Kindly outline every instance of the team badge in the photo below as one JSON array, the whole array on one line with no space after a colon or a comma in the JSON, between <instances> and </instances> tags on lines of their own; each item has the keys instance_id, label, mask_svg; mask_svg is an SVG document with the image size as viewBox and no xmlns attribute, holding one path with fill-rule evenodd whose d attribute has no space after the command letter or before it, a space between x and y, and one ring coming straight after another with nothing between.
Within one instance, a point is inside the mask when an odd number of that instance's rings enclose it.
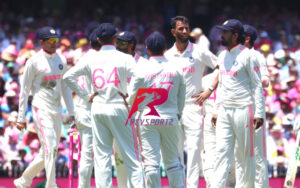
<instances>
[{"instance_id":1,"label":"team badge","mask_svg":"<svg viewBox=\"0 0 300 188\"><path fill-rule=\"evenodd\" d=\"M61 71L63 69L63 65L62 64L58 64L60 65L58 66Z\"/></svg>"},{"instance_id":2,"label":"team badge","mask_svg":"<svg viewBox=\"0 0 300 188\"><path fill-rule=\"evenodd\" d=\"M55 30L53 29L51 29L50 32L51 34L55 34Z\"/></svg>"},{"instance_id":3,"label":"team badge","mask_svg":"<svg viewBox=\"0 0 300 188\"><path fill-rule=\"evenodd\" d=\"M194 58L191 56L190 58L189 56L189 61L192 62L194 62Z\"/></svg>"}]
</instances>

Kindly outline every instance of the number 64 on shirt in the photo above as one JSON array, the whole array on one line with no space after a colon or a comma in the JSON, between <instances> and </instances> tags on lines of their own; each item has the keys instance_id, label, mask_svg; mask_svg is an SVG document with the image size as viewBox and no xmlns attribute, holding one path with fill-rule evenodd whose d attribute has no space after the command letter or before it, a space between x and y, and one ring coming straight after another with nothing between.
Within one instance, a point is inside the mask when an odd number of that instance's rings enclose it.
<instances>
[{"instance_id":1,"label":"number 64 on shirt","mask_svg":"<svg viewBox=\"0 0 300 188\"><path fill-rule=\"evenodd\" d=\"M107 80L102 76L105 75L104 69L98 68L94 70L92 75L93 83L96 89L102 89L105 85L106 84L114 84L116 88L120 82L120 79L119 81L118 76L117 67L115 67L110 74Z\"/></svg>"}]
</instances>

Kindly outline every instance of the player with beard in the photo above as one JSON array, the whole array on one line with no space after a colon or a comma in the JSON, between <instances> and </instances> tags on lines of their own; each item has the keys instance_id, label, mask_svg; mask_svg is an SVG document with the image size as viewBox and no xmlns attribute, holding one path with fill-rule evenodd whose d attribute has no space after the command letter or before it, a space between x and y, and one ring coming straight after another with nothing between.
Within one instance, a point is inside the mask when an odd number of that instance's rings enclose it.
<instances>
[{"instance_id":1,"label":"player with beard","mask_svg":"<svg viewBox=\"0 0 300 188\"><path fill-rule=\"evenodd\" d=\"M257 59L253 57L251 51L241 44L243 41L243 35L244 31L243 26L239 20L231 19L216 27L222 30L222 44L228 48L221 53L218 58L218 64L220 69L219 76L219 85L218 87L219 93L217 97L215 114L213 115L212 122L216 127L216 149L215 178L211 187L218 188L226 187L226 182L234 154L236 162L236 187L250 188L254 188L255 176L254 139L253 140L254 131L263 125L263 121L265 105L261 80Z\"/></svg>"},{"instance_id":2,"label":"player with beard","mask_svg":"<svg viewBox=\"0 0 300 188\"><path fill-rule=\"evenodd\" d=\"M124 31L120 33L117 36L116 46L117 50L118 50L127 54L132 55L137 63L146 59L144 58L137 53L135 51L136 46L137 42L137 40L134 34L135 33L133 33L129 31Z\"/></svg>"},{"instance_id":3,"label":"player with beard","mask_svg":"<svg viewBox=\"0 0 300 188\"><path fill-rule=\"evenodd\" d=\"M268 173L268 165L266 157L265 134L265 129L264 124L263 126L255 131L255 152L256 166L256 170L255 187L258 188L268 188L269 186ZM267 63L265 59L262 54L254 49L254 43L257 37L257 32L255 28L253 26L249 25L244 25L245 38L244 45L251 50L253 54L257 59L259 63L260 67L260 71L262 78L262 84L265 89L269 86L269 73L267 67Z\"/></svg>"},{"instance_id":4,"label":"player with beard","mask_svg":"<svg viewBox=\"0 0 300 188\"><path fill-rule=\"evenodd\" d=\"M178 65L181 69L186 83L186 90L185 105L180 122L182 131L182 136L179 148L181 160L183 153L183 139L185 139L187 147L187 187L198 187L200 171L200 147L202 135L203 119L203 110L199 103L202 103L213 92L217 85L218 79L206 91L202 92L202 78L205 67L207 66L213 69L217 67L217 57L209 51L201 49L198 45L192 43L188 40L190 31L189 20L183 16L177 16L171 19L171 34L175 37L176 41L172 48L165 53L166 59L177 59Z\"/></svg>"}]
</instances>

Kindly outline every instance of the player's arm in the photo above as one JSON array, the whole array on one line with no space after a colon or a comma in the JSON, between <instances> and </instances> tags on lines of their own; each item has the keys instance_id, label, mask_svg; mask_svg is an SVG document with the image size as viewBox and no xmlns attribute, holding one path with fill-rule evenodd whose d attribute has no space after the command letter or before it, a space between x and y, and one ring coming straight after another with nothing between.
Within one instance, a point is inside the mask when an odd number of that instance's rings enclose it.
<instances>
[{"instance_id":1,"label":"player's arm","mask_svg":"<svg viewBox=\"0 0 300 188\"><path fill-rule=\"evenodd\" d=\"M74 108L72 92L68 86L67 88L67 86L63 80L64 79L61 79L62 95L64 100L69 114L74 121ZM65 61L63 75L64 75L67 69L66 63Z\"/></svg>"},{"instance_id":2,"label":"player's arm","mask_svg":"<svg viewBox=\"0 0 300 188\"><path fill-rule=\"evenodd\" d=\"M267 62L265 58L264 58L262 54L258 54L257 60L258 60L260 67L261 76L262 84L263 88L267 88L269 85L270 80L269 75L268 69L267 66Z\"/></svg>"},{"instance_id":3,"label":"player's arm","mask_svg":"<svg viewBox=\"0 0 300 188\"><path fill-rule=\"evenodd\" d=\"M219 75L218 75L214 78L213 82L209 88L203 92L199 94L193 95L192 97L196 99L195 102L197 104L202 104L213 92L217 87L219 82ZM215 71L219 71L217 70L219 69L215 70Z\"/></svg>"},{"instance_id":4,"label":"player's arm","mask_svg":"<svg viewBox=\"0 0 300 188\"><path fill-rule=\"evenodd\" d=\"M250 80L252 89L253 89L254 93L255 112L254 117L254 122L256 129L263 125L263 119L265 111L265 103L263 94L263 90L262 86L261 77L259 69L259 65L257 59L252 57L248 57L247 63L246 65L246 69L249 75Z\"/></svg>"},{"instance_id":5,"label":"player's arm","mask_svg":"<svg viewBox=\"0 0 300 188\"><path fill-rule=\"evenodd\" d=\"M179 73L180 77L179 91L178 94L178 104L179 116L181 117L185 102L186 88L186 86L183 76L180 74Z\"/></svg>"},{"instance_id":6,"label":"player's arm","mask_svg":"<svg viewBox=\"0 0 300 188\"><path fill-rule=\"evenodd\" d=\"M32 87L33 82L36 72L35 68L31 59L29 59L26 64L25 67L22 77L21 81L21 85L19 101L19 111L18 115L17 128L20 130L24 128L26 128L26 119L25 115L27 107L29 94Z\"/></svg>"},{"instance_id":7,"label":"player's arm","mask_svg":"<svg viewBox=\"0 0 300 188\"><path fill-rule=\"evenodd\" d=\"M90 94L86 91L81 88L78 84L76 80L77 80L77 78L83 75L88 76L87 64L77 64L77 65L73 67L64 74L63 79L63 80L67 86L79 96L84 99L84 100L89 101L92 95Z\"/></svg>"},{"instance_id":8,"label":"player's arm","mask_svg":"<svg viewBox=\"0 0 300 188\"><path fill-rule=\"evenodd\" d=\"M213 53L208 50L199 50L199 58L204 64L212 69L218 69L217 58ZM218 79L218 75L214 80L213 84L208 89L201 93L197 94L196 94L192 97L196 99L195 103L200 104L202 104L213 92L217 87L219 78Z\"/></svg>"},{"instance_id":9,"label":"player's arm","mask_svg":"<svg viewBox=\"0 0 300 188\"><path fill-rule=\"evenodd\" d=\"M144 77L140 71L143 71L138 67L140 67L138 64L137 66L134 70L132 74L133 75L130 82L128 90L128 96L129 96L128 100L128 104L131 105L132 105L137 94L139 88L143 88L144 82Z\"/></svg>"}]
</instances>

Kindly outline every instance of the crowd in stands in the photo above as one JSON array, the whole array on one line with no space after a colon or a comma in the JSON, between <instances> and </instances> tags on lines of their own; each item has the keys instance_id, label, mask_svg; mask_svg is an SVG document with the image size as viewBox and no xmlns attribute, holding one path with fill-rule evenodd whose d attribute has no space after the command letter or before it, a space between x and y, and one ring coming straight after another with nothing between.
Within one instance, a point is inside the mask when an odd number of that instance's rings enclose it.
<instances>
[{"instance_id":1,"label":"crowd in stands","mask_svg":"<svg viewBox=\"0 0 300 188\"><path fill-rule=\"evenodd\" d=\"M22 133L16 127L19 91L20 90L19 81L24 69L27 60L41 48L35 32L41 26L50 25L56 28L61 37L57 51L65 56L70 67L76 64L89 48L89 43L87 36L101 21L111 21L121 30L129 30L135 33L138 39L137 51L140 55L147 56L143 40L154 31L158 31L166 35L166 39L171 38L169 21L176 13L185 13L184 10L178 10L175 5L170 4L156 8L154 4L146 9L139 10L136 14L129 11L139 8L140 4L134 5L133 8L125 5L124 9L120 6L111 7L104 3L100 8L96 8L87 15L82 11L78 9L67 17L58 11L49 12L41 10L42 17L35 17L22 12L18 13L4 9L0 11L0 114L0 176L18 177L21 171L25 169L32 159L37 155L40 145L33 123L30 102L26 113L27 121L27 130ZM263 54L267 63L270 76L270 85L264 92L266 103L266 121L265 125L267 150L266 155L269 162L269 177L285 177L286 168L295 146L296 136L293 131L293 126L300 113L300 17L299 12L286 9L275 9L272 5L266 13L254 4L243 8L226 7L212 18L209 27L192 20L191 26L207 28L204 32L210 42L210 50L216 54L224 49L220 44L220 32L213 25L221 23L229 18L237 18L245 23L255 26L258 31L258 38L255 42L255 48ZM64 123L58 151L57 164L59 172L57 176L67 176L67 171L69 146L68 125ZM173 41L169 40L168 45L171 46ZM199 9L200 15L205 10ZM62 115L66 114L65 108ZM39 176L45 176L42 172Z\"/></svg>"}]
</instances>

